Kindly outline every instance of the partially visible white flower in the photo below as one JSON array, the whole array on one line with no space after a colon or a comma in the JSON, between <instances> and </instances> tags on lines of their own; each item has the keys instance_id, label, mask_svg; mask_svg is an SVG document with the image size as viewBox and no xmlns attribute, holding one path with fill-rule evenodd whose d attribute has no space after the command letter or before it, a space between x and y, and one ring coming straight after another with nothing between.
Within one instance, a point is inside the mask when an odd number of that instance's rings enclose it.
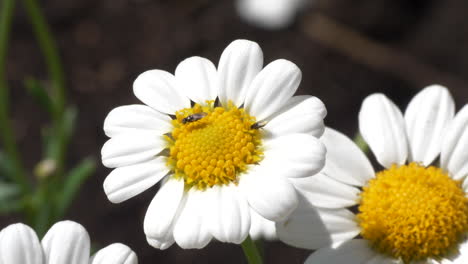
<instances>
[{"instance_id":1,"label":"partially visible white flower","mask_svg":"<svg viewBox=\"0 0 468 264\"><path fill-rule=\"evenodd\" d=\"M464 264L468 261L468 104L455 115L455 106L453 98L445 87L434 85L422 90L412 99L403 115L396 105L382 94L369 95L363 102L359 116L360 132L383 169L377 173L363 152L346 136L332 129L327 129L321 139L327 147L327 160L324 169L317 176L293 180L301 194L300 205L287 221L277 225L279 238L289 244L299 247L318 250L309 257L306 263L333 263L337 264L356 263L391 263Z\"/></svg>"},{"instance_id":2,"label":"partially visible white flower","mask_svg":"<svg viewBox=\"0 0 468 264\"><path fill-rule=\"evenodd\" d=\"M290 25L294 22L297 13L306 6L307 0L238 0L236 3L238 12L241 17L248 22L260 27L270 29L277 29L284 28Z\"/></svg>"},{"instance_id":3,"label":"partially visible white flower","mask_svg":"<svg viewBox=\"0 0 468 264\"><path fill-rule=\"evenodd\" d=\"M0 231L0 264L101 264L138 264L137 255L130 248L125 245L117 243L111 245L99 251L90 259L90 239L88 234L84 227L77 223L70 221L63 221L57 223L51 228L40 242L34 230L28 226L21 223L13 224Z\"/></svg>"}]
</instances>

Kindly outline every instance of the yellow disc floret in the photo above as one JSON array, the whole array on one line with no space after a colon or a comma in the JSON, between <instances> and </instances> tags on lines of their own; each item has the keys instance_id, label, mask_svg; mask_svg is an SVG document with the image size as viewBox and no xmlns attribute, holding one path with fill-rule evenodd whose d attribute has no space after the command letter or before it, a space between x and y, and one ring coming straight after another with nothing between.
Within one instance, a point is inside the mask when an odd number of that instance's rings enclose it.
<instances>
[{"instance_id":1,"label":"yellow disc floret","mask_svg":"<svg viewBox=\"0 0 468 264\"><path fill-rule=\"evenodd\" d=\"M229 103L227 107L215 107L213 101L208 101L205 107L197 104L193 107L181 110L176 113L176 118L172 121L174 128L168 139L170 152L168 162L177 177L182 177L188 187L194 186L200 189L204 189L217 185L224 185L232 182L237 183L239 174L246 171L249 164L258 163L262 159L261 144L261 130L252 128L255 123L255 118L247 114L244 109L240 109Z\"/></svg>"},{"instance_id":2,"label":"yellow disc floret","mask_svg":"<svg viewBox=\"0 0 468 264\"><path fill-rule=\"evenodd\" d=\"M457 245L468 230L468 201L462 188L460 182L452 180L447 173L440 169L432 166L426 168L416 163L412 163L402 166L394 166L377 174L375 179L371 180L363 190L359 207L358 221L361 228L361 235L377 250L392 257L402 259L405 263L432 258L437 259L455 250Z\"/></svg>"}]
</instances>

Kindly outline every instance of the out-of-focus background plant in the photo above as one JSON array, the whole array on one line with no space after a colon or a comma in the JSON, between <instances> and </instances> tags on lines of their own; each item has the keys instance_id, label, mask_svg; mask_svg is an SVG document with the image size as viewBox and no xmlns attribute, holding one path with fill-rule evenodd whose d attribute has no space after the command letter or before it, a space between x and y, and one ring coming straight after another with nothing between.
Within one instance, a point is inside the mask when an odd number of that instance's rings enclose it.
<instances>
[{"instance_id":1,"label":"out-of-focus background plant","mask_svg":"<svg viewBox=\"0 0 468 264\"><path fill-rule=\"evenodd\" d=\"M328 109L327 124L353 137L357 128L357 113L364 97L373 92L384 92L404 109L410 98L426 85L438 83L449 87L458 107L468 103L468 21L466 17L468 2L463 0L285 0L15 0L1 0L0 6L0 228L17 221L26 222L42 233L51 222L61 219L71 219L83 224L98 244L108 244L119 241L127 244L138 253L141 263L246 263L241 249L237 245L214 243L202 250L182 250L176 246L164 251L156 250L147 245L141 224L148 205L155 193L154 188L120 205L112 205L103 194L102 183L109 171L98 163L100 150L106 139L101 127L108 111L119 105L139 103L132 93L132 82L140 72L154 68L173 71L177 63L190 56L199 55L216 62L225 46L234 39L245 38L258 42L264 51L266 63L281 57L295 62L304 73L298 94L313 94L323 100ZM265 263L302 263L311 252L290 247L278 242L265 242L263 251Z\"/></svg>"}]
</instances>

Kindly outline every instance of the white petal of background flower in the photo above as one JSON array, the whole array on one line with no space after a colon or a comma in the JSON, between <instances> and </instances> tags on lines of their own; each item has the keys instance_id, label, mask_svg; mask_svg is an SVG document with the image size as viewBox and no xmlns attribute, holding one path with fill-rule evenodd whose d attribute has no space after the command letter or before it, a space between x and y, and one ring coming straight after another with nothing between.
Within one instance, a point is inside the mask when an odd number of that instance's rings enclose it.
<instances>
[{"instance_id":1,"label":"white petal of background flower","mask_svg":"<svg viewBox=\"0 0 468 264\"><path fill-rule=\"evenodd\" d=\"M308 202L315 206L325 208L343 208L352 206L357 204L359 197L360 190L356 188L333 179L320 173L310 177L291 179L292 182Z\"/></svg>"},{"instance_id":2,"label":"white petal of background flower","mask_svg":"<svg viewBox=\"0 0 468 264\"><path fill-rule=\"evenodd\" d=\"M121 134L125 134L143 132L151 132L157 135L162 135L172 130L171 118L167 115L159 112L145 105L128 105L115 108L108 114L104 122L104 128L105 134L109 137L113 137Z\"/></svg>"},{"instance_id":3,"label":"white petal of background flower","mask_svg":"<svg viewBox=\"0 0 468 264\"><path fill-rule=\"evenodd\" d=\"M246 95L244 107L249 114L256 117L257 121L263 120L280 110L295 93L301 81L302 74L299 68L293 63L283 59L279 59L268 64L254 79L249 87Z\"/></svg>"},{"instance_id":4,"label":"white petal of background flower","mask_svg":"<svg viewBox=\"0 0 468 264\"><path fill-rule=\"evenodd\" d=\"M207 218L209 227L211 232L216 239L222 242L226 242L240 244L247 238L251 225L250 207L249 206L246 199L235 184L232 183L227 186L213 186L209 192L210 196L211 206L209 206L210 213L210 217Z\"/></svg>"},{"instance_id":5,"label":"white petal of background flower","mask_svg":"<svg viewBox=\"0 0 468 264\"><path fill-rule=\"evenodd\" d=\"M283 242L296 247L308 249L318 249L324 247L331 246L335 247L357 236L360 232L359 228L354 220L354 214L345 209L336 210L315 208L302 199L298 207L285 222L276 223L278 236Z\"/></svg>"},{"instance_id":6,"label":"white petal of background flower","mask_svg":"<svg viewBox=\"0 0 468 264\"><path fill-rule=\"evenodd\" d=\"M180 215L176 221L175 224L173 233L175 240L180 247L186 249L193 249L191 248L199 249L204 247L212 240L212 236L209 230L208 222L206 218L212 217L209 206L213 201L209 201L207 193L210 190L204 191L199 191L192 188L185 194L187 195L184 206L180 208L181 212Z\"/></svg>"},{"instance_id":7,"label":"white petal of background flower","mask_svg":"<svg viewBox=\"0 0 468 264\"><path fill-rule=\"evenodd\" d=\"M347 242L340 247L336 249L330 247L326 248L322 248L311 254L306 261L305 264L347 264L354 263L365 264L372 260L377 254L367 244L368 242L362 239L355 239Z\"/></svg>"},{"instance_id":8,"label":"white petal of background flower","mask_svg":"<svg viewBox=\"0 0 468 264\"><path fill-rule=\"evenodd\" d=\"M181 62L180 62L175 71L175 76L180 89L188 97L193 101L200 104L205 104L207 100L215 100L218 93L219 82L216 68L210 60L197 56L188 58Z\"/></svg>"},{"instance_id":9,"label":"white petal of background flower","mask_svg":"<svg viewBox=\"0 0 468 264\"><path fill-rule=\"evenodd\" d=\"M7 227L0 232L0 264L44 264L44 257L41 245L35 232L28 226L20 223L18 224L14 224Z\"/></svg>"},{"instance_id":10,"label":"white petal of background flower","mask_svg":"<svg viewBox=\"0 0 468 264\"><path fill-rule=\"evenodd\" d=\"M147 240L148 244L155 248L162 250L164 250L168 248L174 244L175 242L175 241L172 235L172 230L171 228L170 233L171 231L170 238L161 240L149 238L147 236Z\"/></svg>"},{"instance_id":11,"label":"white petal of background flower","mask_svg":"<svg viewBox=\"0 0 468 264\"><path fill-rule=\"evenodd\" d=\"M249 233L250 237L254 240L264 239L267 240L276 240L277 238L275 222L269 220L265 218L258 214L255 210L251 209L250 211L251 221L251 227Z\"/></svg>"},{"instance_id":12,"label":"white petal of background flower","mask_svg":"<svg viewBox=\"0 0 468 264\"><path fill-rule=\"evenodd\" d=\"M167 147L167 142L162 136L155 133L141 132L140 133L122 134L108 140L104 145L101 151L103 165L109 168L113 168L135 164L151 160L165 148Z\"/></svg>"},{"instance_id":13,"label":"white petal of background flower","mask_svg":"<svg viewBox=\"0 0 468 264\"><path fill-rule=\"evenodd\" d=\"M464 178L468 175L468 105L465 105L457 114L451 123L444 138L442 146L441 157L441 167L446 170L449 171L452 177L457 180Z\"/></svg>"},{"instance_id":14,"label":"white petal of background flower","mask_svg":"<svg viewBox=\"0 0 468 264\"><path fill-rule=\"evenodd\" d=\"M77 223L70 221L64 221L58 223L51 227L42 240L42 245L44 250L46 262L48 264L88 264L90 253L90 239L88 234L84 227Z\"/></svg>"},{"instance_id":15,"label":"white petal of background flower","mask_svg":"<svg viewBox=\"0 0 468 264\"><path fill-rule=\"evenodd\" d=\"M162 238L166 237L169 230L174 221L184 194L184 181L182 180L170 178L161 187L151 202L146 214L144 221L144 231L147 237L153 238Z\"/></svg>"},{"instance_id":16,"label":"white petal of background flower","mask_svg":"<svg viewBox=\"0 0 468 264\"><path fill-rule=\"evenodd\" d=\"M299 9L303 7L306 1L302 0L237 0L236 3L237 10L240 16L247 21L257 26L269 29L278 29L283 28L293 23L295 17Z\"/></svg>"},{"instance_id":17,"label":"white petal of background flower","mask_svg":"<svg viewBox=\"0 0 468 264\"><path fill-rule=\"evenodd\" d=\"M405 112L405 121L410 153L409 159L419 162L427 166L440 154L443 137L448 125L453 118L455 110L455 104L452 97L446 88L438 85L434 85L424 89L415 96L409 104Z\"/></svg>"},{"instance_id":18,"label":"white petal of background flower","mask_svg":"<svg viewBox=\"0 0 468 264\"><path fill-rule=\"evenodd\" d=\"M134 80L133 88L135 96L141 101L154 109L167 114L175 114L176 111L190 107L190 101L188 97L184 96L178 88L175 78L172 74L161 70L149 70L139 75L135 81Z\"/></svg>"},{"instance_id":19,"label":"white petal of background flower","mask_svg":"<svg viewBox=\"0 0 468 264\"><path fill-rule=\"evenodd\" d=\"M277 173L273 168L265 168L265 166L254 166L248 170L248 174L241 175L240 179L239 186L246 196L249 204L256 212L267 219L274 221L279 221L285 219L296 208L298 201L296 190L286 177L278 177L274 175Z\"/></svg>"},{"instance_id":20,"label":"white petal of background flower","mask_svg":"<svg viewBox=\"0 0 468 264\"><path fill-rule=\"evenodd\" d=\"M408 153L408 146L406 137L404 120L401 112L395 104L382 94L374 94L367 97L363 102L359 115L359 128L363 138L368 144L380 164L387 168L394 164L403 165L407 159Z\"/></svg>"},{"instance_id":21,"label":"white petal of background flower","mask_svg":"<svg viewBox=\"0 0 468 264\"><path fill-rule=\"evenodd\" d=\"M316 137L320 137L324 131L324 124L323 120L327 113L324 104L318 98L310 96L292 96L283 108L271 116L267 124L264 128L267 137L273 137L295 133L302 133L309 134Z\"/></svg>"},{"instance_id":22,"label":"white petal of background flower","mask_svg":"<svg viewBox=\"0 0 468 264\"><path fill-rule=\"evenodd\" d=\"M138 260L136 254L127 246L123 244L118 243L114 243L100 250L92 257L91 262L93 264L137 264Z\"/></svg>"},{"instance_id":23,"label":"white petal of background flower","mask_svg":"<svg viewBox=\"0 0 468 264\"><path fill-rule=\"evenodd\" d=\"M170 171L166 164L167 157L158 157L150 161L138 164L116 168L107 176L103 184L105 193L110 201L114 203L120 203L137 195L156 184L158 182Z\"/></svg>"},{"instance_id":24,"label":"white petal of background flower","mask_svg":"<svg viewBox=\"0 0 468 264\"><path fill-rule=\"evenodd\" d=\"M374 170L369 160L356 144L343 134L333 129L327 127L321 139L327 149L326 163L322 173L336 180L350 185L363 186L367 183L367 181L375 176Z\"/></svg>"},{"instance_id":25,"label":"white petal of background flower","mask_svg":"<svg viewBox=\"0 0 468 264\"><path fill-rule=\"evenodd\" d=\"M318 173L323 167L325 163L326 148L318 138L305 134L288 134L288 135L272 139L264 142L264 159L260 162L260 166L267 167L274 176L283 176L293 178L307 177Z\"/></svg>"},{"instance_id":26,"label":"white petal of background flower","mask_svg":"<svg viewBox=\"0 0 468 264\"><path fill-rule=\"evenodd\" d=\"M263 66L263 53L259 45L254 42L246 40L236 40L226 47L221 56L218 66L218 71L220 84L218 97L222 105L226 105L230 99L236 106L241 106L244 102L247 90L255 76L259 73Z\"/></svg>"}]
</instances>

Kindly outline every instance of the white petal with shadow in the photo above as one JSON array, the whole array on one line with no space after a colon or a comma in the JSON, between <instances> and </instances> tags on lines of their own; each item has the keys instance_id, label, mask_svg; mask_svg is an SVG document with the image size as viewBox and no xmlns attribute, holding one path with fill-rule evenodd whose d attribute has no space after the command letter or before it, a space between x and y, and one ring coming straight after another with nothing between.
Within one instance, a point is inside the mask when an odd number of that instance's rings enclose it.
<instances>
[{"instance_id":1,"label":"white petal with shadow","mask_svg":"<svg viewBox=\"0 0 468 264\"><path fill-rule=\"evenodd\" d=\"M347 242L338 248L335 249L330 247L320 249L316 251L309 256L305 262L305 264L339 264L360 263L365 264L373 259L378 253L374 252L368 245L366 240L361 239L355 239Z\"/></svg>"},{"instance_id":2,"label":"white petal with shadow","mask_svg":"<svg viewBox=\"0 0 468 264\"><path fill-rule=\"evenodd\" d=\"M44 264L44 257L42 248L38 238L34 230L28 226L20 223L10 225L2 230L0 233L0 264Z\"/></svg>"}]
</instances>

